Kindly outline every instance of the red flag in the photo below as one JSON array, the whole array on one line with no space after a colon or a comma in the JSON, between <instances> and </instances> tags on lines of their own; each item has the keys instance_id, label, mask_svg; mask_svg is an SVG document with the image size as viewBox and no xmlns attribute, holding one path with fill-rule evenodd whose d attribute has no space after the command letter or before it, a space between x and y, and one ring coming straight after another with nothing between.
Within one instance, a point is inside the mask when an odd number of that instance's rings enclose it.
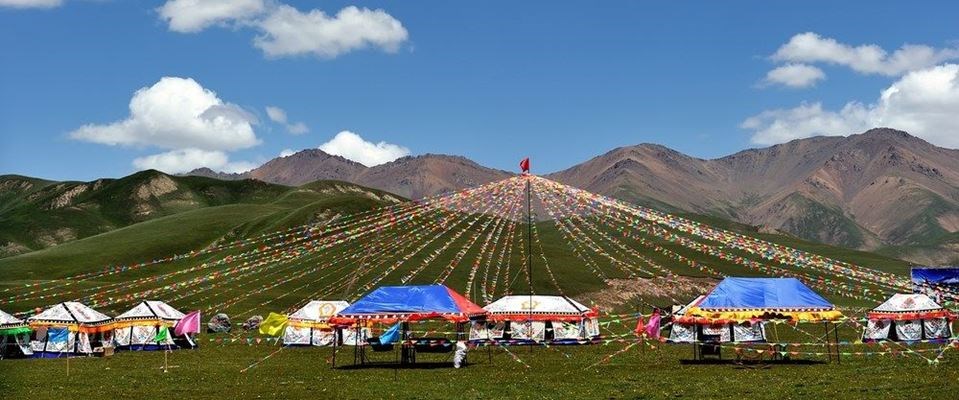
<instances>
[{"instance_id":1,"label":"red flag","mask_svg":"<svg viewBox=\"0 0 959 400\"><path fill-rule=\"evenodd\" d=\"M522 160L519 164L522 170L522 172L529 172L530 168L530 161L528 157Z\"/></svg>"},{"instance_id":2,"label":"red flag","mask_svg":"<svg viewBox=\"0 0 959 400\"><path fill-rule=\"evenodd\" d=\"M641 314L637 314L637 324L634 330L635 336L639 337L643 335L645 331L645 323L642 315Z\"/></svg>"}]
</instances>

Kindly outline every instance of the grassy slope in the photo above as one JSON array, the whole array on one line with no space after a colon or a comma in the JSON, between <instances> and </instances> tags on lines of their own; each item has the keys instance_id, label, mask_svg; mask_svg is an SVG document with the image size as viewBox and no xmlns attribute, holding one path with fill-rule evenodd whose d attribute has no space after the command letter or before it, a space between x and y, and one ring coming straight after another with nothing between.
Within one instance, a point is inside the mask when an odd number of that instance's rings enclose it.
<instances>
[{"instance_id":1,"label":"grassy slope","mask_svg":"<svg viewBox=\"0 0 959 400\"><path fill-rule=\"evenodd\" d=\"M209 178L169 176L156 171L144 171L119 179L106 179L94 182L50 182L16 176L0 176L0 185L6 184L15 188L0 191L0 244L15 243L30 249L41 249L54 244L95 235L143 221L207 207L231 204L265 204L289 191L288 187L250 180L236 181L221 181ZM73 189L85 189L63 207L52 207L51 203ZM149 194L153 182L172 183L173 191L154 196ZM25 190L15 185L23 182L33 186ZM148 195L140 196L145 191Z\"/></svg>"},{"instance_id":2,"label":"grassy slope","mask_svg":"<svg viewBox=\"0 0 959 400\"><path fill-rule=\"evenodd\" d=\"M161 353L125 353L108 360L84 359L71 361L71 377L64 377L64 360L7 360L0 362L0 391L13 397L54 398L69 392L71 396L97 397L109 392L113 396L166 397L175 394L197 397L249 397L380 398L386 393L398 398L488 398L493 394L507 398L552 398L560 395L581 398L659 398L663 397L706 398L720 393L760 399L818 397L862 398L880 395L891 398L916 397L932 387L940 389L955 387L959 379L953 354L945 359L946 365L931 370L922 359L881 357L844 359L842 364L785 365L764 369L738 369L729 366L683 365L678 362L691 352L687 346L659 346L641 351L636 347L591 370L586 368L624 347L620 344L572 348L510 349L533 368L527 369L499 349L490 365L481 350L471 353L475 364L466 369L420 369L395 371L391 369L329 370L330 349L291 349L282 351L244 375L238 371L277 350L270 345L219 345L204 341L201 350L173 352L170 363L179 367L164 375L159 369L163 358ZM38 252L0 260L4 284L65 276L112 263L128 263L204 247L224 236L241 237L297 225L326 210L350 214L383 203L352 193L331 193L327 190L340 184L322 183L286 193L266 203L215 206L159 218ZM379 266L353 284L337 283L336 279L379 260L390 266L403 251L384 251L393 242L374 239L299 258L295 262L272 264L232 283L197 287L195 296L172 303L182 309L195 309L247 294L251 290L308 268L321 267L320 272L261 293L253 294L224 310L238 322L250 315L283 310L309 298L348 298L385 267ZM567 294L575 296L604 288L605 282L586 268L551 223L537 225L552 272ZM687 215L693 219L863 265L901 273L907 270L905 263L880 256L811 243L785 236L757 234L753 228L710 217ZM144 271L134 271L73 286L77 288L120 282L217 260L234 251L174 262ZM431 283L451 261L454 253L467 245L468 233L415 276L411 283ZM517 242L507 267L511 269L495 294L527 291ZM648 239L728 274L753 275L757 274L654 238ZM464 293L478 244L472 246L446 283ZM426 254L451 237L444 231L435 244L410 258L404 267L387 276L380 284L392 283L423 262ZM534 286L539 294L555 291L540 259L534 258ZM703 274L639 247L649 258L683 275L699 276ZM331 260L362 245L370 257L336 265ZM54 297L23 304L3 305L11 312L63 300ZM597 258L596 265L611 278L625 277L615 267ZM100 309L111 314L125 310L126 304ZM859 333L848 329L842 339L853 341ZM46 385L48 376L57 376L57 384ZM802 336L790 337L786 333L783 340L804 340ZM477 285L474 281L473 296L478 303ZM404 232L382 232L384 237ZM434 237L424 234L418 242ZM350 359L348 350L339 356ZM858 350L877 351L860 346Z\"/></svg>"}]
</instances>

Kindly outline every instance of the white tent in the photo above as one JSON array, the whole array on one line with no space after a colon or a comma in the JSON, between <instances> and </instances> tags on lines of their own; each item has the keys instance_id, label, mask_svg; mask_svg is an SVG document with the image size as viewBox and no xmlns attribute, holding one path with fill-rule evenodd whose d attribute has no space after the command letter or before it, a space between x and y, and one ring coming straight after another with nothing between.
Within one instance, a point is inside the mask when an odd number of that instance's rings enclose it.
<instances>
[{"instance_id":1,"label":"white tent","mask_svg":"<svg viewBox=\"0 0 959 400\"><path fill-rule=\"evenodd\" d=\"M0 359L7 357L14 356L33 355L29 345L30 329L27 325L26 322L0 310Z\"/></svg>"},{"instance_id":2,"label":"white tent","mask_svg":"<svg viewBox=\"0 0 959 400\"><path fill-rule=\"evenodd\" d=\"M118 348L149 350L167 349L174 345L172 330L167 340L160 342L154 340L161 326L173 327L181 319L186 315L162 301L148 300L139 303L129 310L115 317L114 336L114 342Z\"/></svg>"},{"instance_id":3,"label":"white tent","mask_svg":"<svg viewBox=\"0 0 959 400\"><path fill-rule=\"evenodd\" d=\"M512 295L503 297L484 307L488 313L487 322L474 322L471 327L470 340L493 340L544 341L574 343L599 337L597 313L588 307L566 296L536 295Z\"/></svg>"},{"instance_id":4,"label":"white tent","mask_svg":"<svg viewBox=\"0 0 959 400\"><path fill-rule=\"evenodd\" d=\"M110 342L109 337L113 327L111 318L81 303L75 302L64 302L53 306L27 319L28 323L35 330L30 345L36 357L57 357L75 354L91 354L94 347Z\"/></svg>"},{"instance_id":5,"label":"white tent","mask_svg":"<svg viewBox=\"0 0 959 400\"><path fill-rule=\"evenodd\" d=\"M312 300L300 309L288 316L288 323L284 332L283 341L285 345L324 346L331 346L337 337L337 330L328 323L329 318L351 305L344 301L334 301ZM342 331L340 339L344 344L354 344L356 340L354 330Z\"/></svg>"},{"instance_id":6,"label":"white tent","mask_svg":"<svg viewBox=\"0 0 959 400\"><path fill-rule=\"evenodd\" d=\"M944 339L951 337L952 333L951 321L955 319L955 315L942 307L925 294L895 294L867 314L868 323L863 335L863 340L886 340L909 341Z\"/></svg>"}]
</instances>

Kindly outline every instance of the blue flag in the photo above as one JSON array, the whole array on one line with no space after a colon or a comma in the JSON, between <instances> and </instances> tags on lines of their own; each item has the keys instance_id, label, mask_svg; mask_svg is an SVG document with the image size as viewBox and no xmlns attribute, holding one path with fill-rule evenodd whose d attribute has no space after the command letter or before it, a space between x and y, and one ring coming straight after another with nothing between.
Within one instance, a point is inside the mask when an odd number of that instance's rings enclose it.
<instances>
[{"instance_id":1,"label":"blue flag","mask_svg":"<svg viewBox=\"0 0 959 400\"><path fill-rule=\"evenodd\" d=\"M68 342L69 336L69 330L66 328L51 328L47 330L48 341L56 343L62 342Z\"/></svg>"},{"instance_id":2,"label":"blue flag","mask_svg":"<svg viewBox=\"0 0 959 400\"><path fill-rule=\"evenodd\" d=\"M401 323L396 323L395 325L386 331L379 337L380 341L380 344L390 344L395 342L399 339Z\"/></svg>"}]
</instances>

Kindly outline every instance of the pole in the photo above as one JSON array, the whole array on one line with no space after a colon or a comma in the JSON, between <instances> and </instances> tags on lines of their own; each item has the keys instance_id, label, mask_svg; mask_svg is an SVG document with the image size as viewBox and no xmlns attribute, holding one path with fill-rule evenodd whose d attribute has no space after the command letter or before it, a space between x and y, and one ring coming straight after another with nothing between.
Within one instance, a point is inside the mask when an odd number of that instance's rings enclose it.
<instances>
[{"instance_id":1,"label":"pole","mask_svg":"<svg viewBox=\"0 0 959 400\"><path fill-rule=\"evenodd\" d=\"M529 292L529 308L528 325L529 333L532 340L533 332L532 318L533 312L533 290L532 267L531 263L532 257L531 251L532 229L531 206L531 176L527 175L527 225L527 269ZM531 344L529 348L531 353L533 350L533 345Z\"/></svg>"}]
</instances>

